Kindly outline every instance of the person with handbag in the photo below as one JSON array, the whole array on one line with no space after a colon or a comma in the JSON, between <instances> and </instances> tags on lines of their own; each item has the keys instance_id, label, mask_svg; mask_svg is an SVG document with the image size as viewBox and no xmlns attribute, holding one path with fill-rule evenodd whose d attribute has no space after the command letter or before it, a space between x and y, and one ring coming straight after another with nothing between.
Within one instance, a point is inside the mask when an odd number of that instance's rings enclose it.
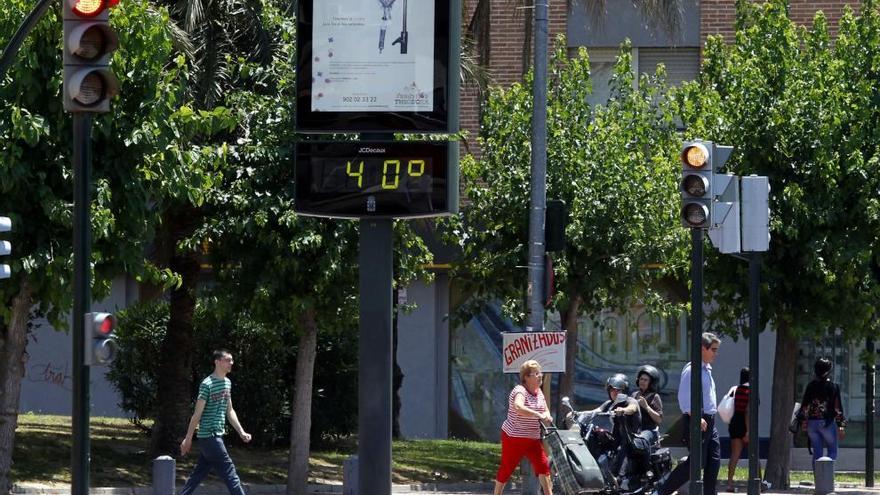
<instances>
[{"instance_id":1,"label":"person with handbag","mask_svg":"<svg viewBox=\"0 0 880 495\"><path fill-rule=\"evenodd\" d=\"M749 440L748 428L749 424L748 409L750 389L749 383L750 379L750 369L746 367L741 368L739 384L733 392L733 415L731 419L729 428L731 452L728 467L728 491L734 491L733 482L734 473L744 447L748 446ZM759 477L761 477L760 470L759 465Z\"/></svg>"},{"instance_id":2,"label":"person with handbag","mask_svg":"<svg viewBox=\"0 0 880 495\"><path fill-rule=\"evenodd\" d=\"M822 357L817 359L814 365L815 378L807 385L801 404L801 410L807 421L807 433L813 452L813 463L823 455L823 451L827 450L827 456L836 460L838 452L838 441L844 437L846 422L842 406L839 386L831 381L832 362L826 358Z\"/></svg>"}]
</instances>

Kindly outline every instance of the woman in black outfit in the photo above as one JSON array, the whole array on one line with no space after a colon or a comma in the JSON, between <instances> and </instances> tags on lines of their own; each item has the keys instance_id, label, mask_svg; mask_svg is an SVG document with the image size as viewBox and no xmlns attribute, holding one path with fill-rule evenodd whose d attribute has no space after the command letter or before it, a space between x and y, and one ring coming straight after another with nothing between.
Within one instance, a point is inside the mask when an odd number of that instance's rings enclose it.
<instances>
[{"instance_id":1,"label":"woman in black outfit","mask_svg":"<svg viewBox=\"0 0 880 495\"><path fill-rule=\"evenodd\" d=\"M823 456L823 448L827 448L827 456L836 460L838 450L838 441L843 438L846 422L843 412L839 386L831 381L830 376L832 368L832 362L826 358L818 358L814 365L815 377L807 386L801 404L802 410L807 420L807 432L813 451L813 462Z\"/></svg>"}]
</instances>

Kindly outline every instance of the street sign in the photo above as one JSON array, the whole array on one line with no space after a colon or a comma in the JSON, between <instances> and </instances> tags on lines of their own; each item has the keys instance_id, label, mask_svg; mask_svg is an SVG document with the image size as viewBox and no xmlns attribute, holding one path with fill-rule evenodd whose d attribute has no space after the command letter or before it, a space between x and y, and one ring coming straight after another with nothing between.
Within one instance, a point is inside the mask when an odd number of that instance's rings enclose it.
<instances>
[{"instance_id":1,"label":"street sign","mask_svg":"<svg viewBox=\"0 0 880 495\"><path fill-rule=\"evenodd\" d=\"M438 216L456 213L458 208L458 143L443 141L387 141L381 142L349 141L345 142L300 142L296 144L295 155L296 186L294 208L298 214L311 216L345 218L405 218Z\"/></svg>"},{"instance_id":2,"label":"street sign","mask_svg":"<svg viewBox=\"0 0 880 495\"><path fill-rule=\"evenodd\" d=\"M422 0L418 2L403 0L303 0L298 2L297 23L297 132L422 132L453 133L458 131L459 37L450 34L458 32L458 26L450 26L461 21L457 2L449 0Z\"/></svg>"}]
</instances>

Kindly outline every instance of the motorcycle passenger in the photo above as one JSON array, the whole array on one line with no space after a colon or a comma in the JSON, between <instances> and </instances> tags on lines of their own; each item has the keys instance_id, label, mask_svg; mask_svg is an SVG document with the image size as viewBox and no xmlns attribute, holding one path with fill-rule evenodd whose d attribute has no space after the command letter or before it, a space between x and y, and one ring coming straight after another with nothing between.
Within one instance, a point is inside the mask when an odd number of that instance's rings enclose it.
<instances>
[{"instance_id":1,"label":"motorcycle passenger","mask_svg":"<svg viewBox=\"0 0 880 495\"><path fill-rule=\"evenodd\" d=\"M651 446L659 441L659 427L662 422L663 414L663 406L659 391L660 371L652 365L643 365L638 369L636 383L639 388L630 395L638 402L641 414L640 435L649 440Z\"/></svg>"},{"instance_id":2,"label":"motorcycle passenger","mask_svg":"<svg viewBox=\"0 0 880 495\"><path fill-rule=\"evenodd\" d=\"M633 440L633 461L636 465L631 468L635 470L644 471L650 463L651 450L659 443L659 426L662 422L663 410L662 401L658 391L660 376L660 371L652 365L642 365L636 373L638 389L630 396L638 402L641 414L640 431ZM625 470L630 471L628 465Z\"/></svg>"},{"instance_id":3,"label":"motorcycle passenger","mask_svg":"<svg viewBox=\"0 0 880 495\"><path fill-rule=\"evenodd\" d=\"M615 417L613 432L614 448L617 452L613 465L608 467L612 473L619 474L624 460L630 453L632 441L632 436L638 432L641 419L638 402L634 399L627 396L628 388L628 382L625 375L619 373L609 377L606 382L606 389L609 399L591 412L612 412ZM597 452L592 452L597 461L603 455Z\"/></svg>"}]
</instances>

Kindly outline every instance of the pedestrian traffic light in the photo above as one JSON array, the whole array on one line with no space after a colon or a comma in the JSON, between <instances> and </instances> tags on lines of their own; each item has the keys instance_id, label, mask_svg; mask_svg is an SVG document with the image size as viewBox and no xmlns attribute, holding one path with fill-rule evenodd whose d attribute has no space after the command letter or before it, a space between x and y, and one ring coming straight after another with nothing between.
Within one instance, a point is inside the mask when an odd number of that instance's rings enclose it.
<instances>
[{"instance_id":1,"label":"pedestrian traffic light","mask_svg":"<svg viewBox=\"0 0 880 495\"><path fill-rule=\"evenodd\" d=\"M112 54L118 47L119 42L117 34L109 25L109 8L116 5L119 0L62 0L63 20L63 59L64 67L63 90L63 106L66 111L102 113L109 111L109 100L119 92L119 82L109 69Z\"/></svg>"},{"instance_id":2,"label":"pedestrian traffic light","mask_svg":"<svg viewBox=\"0 0 880 495\"><path fill-rule=\"evenodd\" d=\"M751 175L742 177L742 250L753 252L767 251L769 247L770 236L769 225L769 197L770 187L768 177L764 176Z\"/></svg>"},{"instance_id":3,"label":"pedestrian traffic light","mask_svg":"<svg viewBox=\"0 0 880 495\"><path fill-rule=\"evenodd\" d=\"M111 334L115 330L116 322L115 318L112 314L99 312L85 314L84 362L85 366L92 366L107 365L115 357L116 351L116 344Z\"/></svg>"},{"instance_id":4,"label":"pedestrian traffic light","mask_svg":"<svg viewBox=\"0 0 880 495\"><path fill-rule=\"evenodd\" d=\"M0 217L0 232L8 232L12 230L12 223L10 217ZM11 242L4 240L0 242L0 256L6 256L11 254ZM10 265L5 263L0 265L0 279L8 279L11 275L11 270Z\"/></svg>"}]
</instances>

